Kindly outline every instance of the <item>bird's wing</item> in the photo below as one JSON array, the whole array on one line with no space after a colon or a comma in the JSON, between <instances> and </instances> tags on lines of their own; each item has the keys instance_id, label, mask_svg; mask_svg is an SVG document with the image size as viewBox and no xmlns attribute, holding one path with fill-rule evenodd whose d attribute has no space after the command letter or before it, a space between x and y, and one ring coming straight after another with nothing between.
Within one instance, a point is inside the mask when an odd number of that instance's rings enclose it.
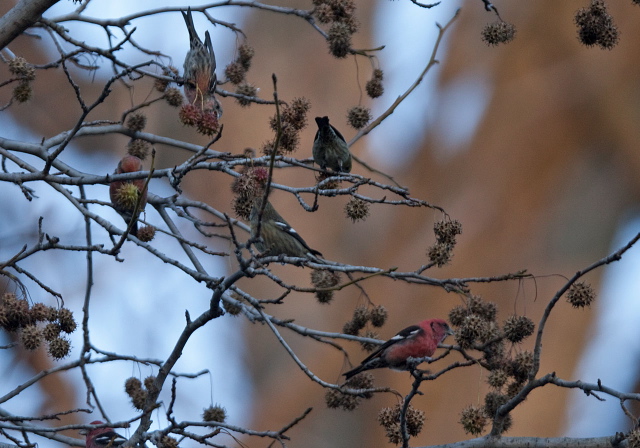
<instances>
[{"instance_id":1,"label":"bird's wing","mask_svg":"<svg viewBox=\"0 0 640 448\"><path fill-rule=\"evenodd\" d=\"M342 134L332 125L329 124L335 133L338 137L339 138L346 143L346 141Z\"/></svg>"},{"instance_id":2,"label":"bird's wing","mask_svg":"<svg viewBox=\"0 0 640 448\"><path fill-rule=\"evenodd\" d=\"M304 240L286 221L282 220L275 220L274 223L278 229L286 233L294 238L307 250L314 255L323 256L320 252L309 247L309 245Z\"/></svg>"},{"instance_id":3,"label":"bird's wing","mask_svg":"<svg viewBox=\"0 0 640 448\"><path fill-rule=\"evenodd\" d=\"M96 445L105 447L109 446L113 447L122 445L127 439L113 431L109 431L98 435L93 439Z\"/></svg>"},{"instance_id":4,"label":"bird's wing","mask_svg":"<svg viewBox=\"0 0 640 448\"><path fill-rule=\"evenodd\" d=\"M424 330L420 327L416 325L412 325L402 330L379 347L372 353L368 357L363 360L361 364L364 364L372 359L378 357L389 347L398 343L405 341L410 340L418 336Z\"/></svg>"},{"instance_id":5,"label":"bird's wing","mask_svg":"<svg viewBox=\"0 0 640 448\"><path fill-rule=\"evenodd\" d=\"M184 11L181 11L182 14L188 29L191 44L192 48L194 45L195 47L202 46L202 42L201 42L199 37L196 32L194 24L190 7L189 7L186 14Z\"/></svg>"},{"instance_id":6,"label":"bird's wing","mask_svg":"<svg viewBox=\"0 0 640 448\"><path fill-rule=\"evenodd\" d=\"M204 44L209 56L211 67L211 76L209 88L209 92L213 93L215 90L217 82L217 77L215 73L216 65L216 61L211 39L209 31L205 31L205 42Z\"/></svg>"}]
</instances>

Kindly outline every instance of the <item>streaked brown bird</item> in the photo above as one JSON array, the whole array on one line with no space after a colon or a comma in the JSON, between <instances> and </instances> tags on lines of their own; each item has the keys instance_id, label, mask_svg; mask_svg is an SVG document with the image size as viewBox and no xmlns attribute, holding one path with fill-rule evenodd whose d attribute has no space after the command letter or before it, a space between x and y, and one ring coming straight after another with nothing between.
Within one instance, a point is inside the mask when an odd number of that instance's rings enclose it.
<instances>
[{"instance_id":1,"label":"streaked brown bird","mask_svg":"<svg viewBox=\"0 0 640 448\"><path fill-rule=\"evenodd\" d=\"M191 11L189 7L187 12L181 11L189 33L190 43L190 49L187 53L184 63L184 89L185 95L189 103L198 106L204 112L215 112L219 119L222 115L222 108L214 94L217 83L215 54L213 50L210 34L206 30L204 44L200 39L195 29Z\"/></svg>"},{"instance_id":2,"label":"streaked brown bird","mask_svg":"<svg viewBox=\"0 0 640 448\"><path fill-rule=\"evenodd\" d=\"M110 182L109 191L111 202L114 208L124 219L127 225L134 219L130 234L137 236L138 229L137 220L139 215L145 208L147 201L147 191L145 188L145 179L134 179L136 180L118 181ZM142 160L136 156L128 155L120 160L114 174L130 173L140 171L142 171ZM139 202L138 210L136 212L136 206Z\"/></svg>"},{"instance_id":3,"label":"streaked brown bird","mask_svg":"<svg viewBox=\"0 0 640 448\"><path fill-rule=\"evenodd\" d=\"M257 242L255 246L264 256L275 256L282 255L294 257L316 258L314 256L323 256L320 252L309 247L302 237L290 226L274 208L268 200L262 215L260 229L260 236L264 242ZM259 213L262 202L262 197L260 196L254 199L250 216L251 237L256 237L259 220Z\"/></svg>"},{"instance_id":4,"label":"streaked brown bird","mask_svg":"<svg viewBox=\"0 0 640 448\"><path fill-rule=\"evenodd\" d=\"M347 142L339 131L329 123L329 119L326 117L316 117L315 120L318 126L318 130L315 136L312 151L314 162L320 166L324 171L329 168L335 172L350 172L352 165L352 157Z\"/></svg>"}]
</instances>

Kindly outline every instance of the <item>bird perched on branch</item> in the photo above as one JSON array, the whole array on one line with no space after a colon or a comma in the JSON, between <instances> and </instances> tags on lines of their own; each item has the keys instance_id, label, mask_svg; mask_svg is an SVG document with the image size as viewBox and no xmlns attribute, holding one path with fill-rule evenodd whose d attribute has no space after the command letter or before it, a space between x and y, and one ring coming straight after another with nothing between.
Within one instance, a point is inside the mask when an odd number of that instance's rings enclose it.
<instances>
[{"instance_id":1,"label":"bird perched on branch","mask_svg":"<svg viewBox=\"0 0 640 448\"><path fill-rule=\"evenodd\" d=\"M114 431L113 428L107 427L102 427L89 430L83 430L80 432L86 436L86 448L100 448L117 447L123 445L127 440L127 439ZM101 421L92 421L90 425L102 425L105 423Z\"/></svg>"},{"instance_id":2,"label":"bird perched on branch","mask_svg":"<svg viewBox=\"0 0 640 448\"><path fill-rule=\"evenodd\" d=\"M222 108L214 95L217 83L215 54L213 50L210 34L206 30L204 44L200 39L195 29L191 11L189 7L187 12L181 11L189 33L190 43L190 49L187 53L184 62L184 89L185 95L189 103L197 106L204 112L215 112L218 119L222 116Z\"/></svg>"},{"instance_id":3,"label":"bird perched on branch","mask_svg":"<svg viewBox=\"0 0 640 448\"><path fill-rule=\"evenodd\" d=\"M441 342L448 336L454 334L448 324L443 319L430 319L423 321L416 325L410 326L402 330L363 360L359 366L343 374L347 380L363 371L380 368L390 368L396 370L410 370L416 367L408 358L418 359L432 356Z\"/></svg>"},{"instance_id":4,"label":"bird perched on branch","mask_svg":"<svg viewBox=\"0 0 640 448\"><path fill-rule=\"evenodd\" d=\"M109 191L111 202L114 208L124 219L127 225L134 219L134 222L131 228L131 234L137 236L138 227L137 222L138 216L145 208L147 201L147 190L145 187L145 179L134 179L136 180L116 181L110 182ZM120 160L114 174L130 173L142 170L142 160L136 156L128 155Z\"/></svg>"},{"instance_id":5,"label":"bird perched on branch","mask_svg":"<svg viewBox=\"0 0 640 448\"><path fill-rule=\"evenodd\" d=\"M318 126L313 145L312 151L314 162L320 166L324 171L329 168L335 172L350 172L352 165L352 157L347 142L339 131L329 123L329 117L316 117L315 120Z\"/></svg>"},{"instance_id":6,"label":"bird perched on branch","mask_svg":"<svg viewBox=\"0 0 640 448\"><path fill-rule=\"evenodd\" d=\"M266 256L273 256L284 255L294 257L301 257L314 258L314 256L323 256L320 252L309 247L303 239L284 219L274 208L271 203L267 201L260 220L260 210L262 206L262 196L258 196L253 201L250 218L251 235L254 239L257 235L259 221L260 223L260 236L264 242L256 242L256 248Z\"/></svg>"}]
</instances>

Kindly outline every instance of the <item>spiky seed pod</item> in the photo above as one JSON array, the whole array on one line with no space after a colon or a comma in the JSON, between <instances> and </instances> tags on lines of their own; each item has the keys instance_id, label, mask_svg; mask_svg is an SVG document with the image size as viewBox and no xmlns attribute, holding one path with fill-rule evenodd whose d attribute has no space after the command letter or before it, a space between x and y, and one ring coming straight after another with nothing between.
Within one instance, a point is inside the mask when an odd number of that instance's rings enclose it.
<instances>
[{"instance_id":1,"label":"spiky seed pod","mask_svg":"<svg viewBox=\"0 0 640 448\"><path fill-rule=\"evenodd\" d=\"M489 369L501 368L506 365L505 356L505 345L503 340L499 340L490 344L489 344L483 348L485 362L488 364Z\"/></svg>"},{"instance_id":2,"label":"spiky seed pod","mask_svg":"<svg viewBox=\"0 0 640 448\"><path fill-rule=\"evenodd\" d=\"M592 303L595 298L595 293L589 283L581 282L577 282L572 285L569 289L566 296L568 301L573 307L577 308L581 308L588 307Z\"/></svg>"},{"instance_id":3,"label":"spiky seed pod","mask_svg":"<svg viewBox=\"0 0 640 448\"><path fill-rule=\"evenodd\" d=\"M360 329L362 328L356 325L355 325L353 321L349 321L344 324L342 331L344 334L353 335L355 336L359 334Z\"/></svg>"},{"instance_id":4,"label":"spiky seed pod","mask_svg":"<svg viewBox=\"0 0 640 448\"><path fill-rule=\"evenodd\" d=\"M157 91L162 92L166 92L169 84L171 81L160 79L155 79L154 83L154 87ZM178 72L177 68L172 66L162 68L162 74L165 76L169 77L169 76L173 77L177 76Z\"/></svg>"},{"instance_id":5,"label":"spiky seed pod","mask_svg":"<svg viewBox=\"0 0 640 448\"><path fill-rule=\"evenodd\" d=\"M0 306L0 327L6 329L9 324L8 314L6 308L3 307L5 306Z\"/></svg>"},{"instance_id":6,"label":"spiky seed pod","mask_svg":"<svg viewBox=\"0 0 640 448\"><path fill-rule=\"evenodd\" d=\"M214 135L217 131L219 127L217 112L213 111L206 111L201 114L200 118L197 123L197 129L198 133L208 136Z\"/></svg>"},{"instance_id":7,"label":"spiky seed pod","mask_svg":"<svg viewBox=\"0 0 640 448\"><path fill-rule=\"evenodd\" d=\"M486 320L476 314L469 314L466 318L456 333L456 339L459 333L460 337L459 343L467 348L474 342L480 340L486 340L486 336L489 331L489 326Z\"/></svg>"},{"instance_id":8,"label":"spiky seed pod","mask_svg":"<svg viewBox=\"0 0 640 448\"><path fill-rule=\"evenodd\" d=\"M519 343L533 334L535 326L532 320L525 316L512 315L508 317L504 323L503 328L505 337L510 341L514 343Z\"/></svg>"},{"instance_id":9,"label":"spiky seed pod","mask_svg":"<svg viewBox=\"0 0 640 448\"><path fill-rule=\"evenodd\" d=\"M487 383L493 388L498 390L502 388L506 383L508 379L508 376L506 371L502 369L495 369L489 372L487 379Z\"/></svg>"},{"instance_id":10,"label":"spiky seed pod","mask_svg":"<svg viewBox=\"0 0 640 448\"><path fill-rule=\"evenodd\" d=\"M386 321L388 316L388 312L384 306L378 305L373 308L370 313L370 318L371 324L375 327L382 327Z\"/></svg>"},{"instance_id":11,"label":"spiky seed pod","mask_svg":"<svg viewBox=\"0 0 640 448\"><path fill-rule=\"evenodd\" d=\"M325 394L325 401L328 408L339 408L347 411L351 411L357 408L361 400L359 397L353 395L347 394L335 389L329 389Z\"/></svg>"},{"instance_id":12,"label":"spiky seed pod","mask_svg":"<svg viewBox=\"0 0 640 448\"><path fill-rule=\"evenodd\" d=\"M161 79L155 79L154 82L154 87L158 92L165 93L168 87L169 83L169 81Z\"/></svg>"},{"instance_id":13,"label":"spiky seed pod","mask_svg":"<svg viewBox=\"0 0 640 448\"><path fill-rule=\"evenodd\" d=\"M481 296L476 295L472 295L467 298L467 304L468 308L471 313L476 314L488 322L495 321L497 313L497 305L492 302L484 301Z\"/></svg>"},{"instance_id":14,"label":"spiky seed pod","mask_svg":"<svg viewBox=\"0 0 640 448\"><path fill-rule=\"evenodd\" d=\"M298 131L304 129L307 125L307 114L310 109L311 105L310 101L304 97L296 97L291 101L289 105L285 105L282 109L281 114L281 121L289 124L294 129ZM276 130L277 128L277 121L275 116L273 116L270 121L271 129Z\"/></svg>"},{"instance_id":15,"label":"spiky seed pod","mask_svg":"<svg viewBox=\"0 0 640 448\"><path fill-rule=\"evenodd\" d=\"M20 81L16 87L14 87L13 94L13 98L20 103L23 103L28 101L32 98L33 94L33 90L30 81Z\"/></svg>"},{"instance_id":16,"label":"spiky seed pod","mask_svg":"<svg viewBox=\"0 0 640 448\"><path fill-rule=\"evenodd\" d=\"M369 216L369 212L370 206L368 202L363 200L359 198L354 197L346 204L344 210L347 217L351 219L354 223L360 220L365 220Z\"/></svg>"},{"instance_id":17,"label":"spiky seed pod","mask_svg":"<svg viewBox=\"0 0 640 448\"><path fill-rule=\"evenodd\" d=\"M484 407L484 411L488 418L492 419L496 416L497 409L508 401L508 397L505 395L498 392L489 392L485 397Z\"/></svg>"},{"instance_id":18,"label":"spiky seed pod","mask_svg":"<svg viewBox=\"0 0 640 448\"><path fill-rule=\"evenodd\" d=\"M396 423L396 416L393 408L385 407L380 410L378 414L377 419L380 425L386 428Z\"/></svg>"},{"instance_id":19,"label":"spiky seed pod","mask_svg":"<svg viewBox=\"0 0 640 448\"><path fill-rule=\"evenodd\" d=\"M253 85L245 82L238 85L237 90L236 88L236 93L248 97L257 97L258 88ZM247 107L251 105L252 101L246 98L236 98L237 102L243 107Z\"/></svg>"},{"instance_id":20,"label":"spiky seed pod","mask_svg":"<svg viewBox=\"0 0 640 448\"><path fill-rule=\"evenodd\" d=\"M228 302L225 300L222 301L222 306L227 313L233 316L235 316L239 315L242 311L242 305L234 303ZM236 296L232 297L237 300L239 300Z\"/></svg>"},{"instance_id":21,"label":"spiky seed pod","mask_svg":"<svg viewBox=\"0 0 640 448\"><path fill-rule=\"evenodd\" d=\"M369 372L362 372L348 379L344 385L349 388L356 389L369 389L374 387L374 376ZM361 395L364 399L369 399L373 397L373 392L368 392Z\"/></svg>"},{"instance_id":22,"label":"spiky seed pod","mask_svg":"<svg viewBox=\"0 0 640 448\"><path fill-rule=\"evenodd\" d=\"M64 358L69 355L71 345L69 340L65 338L61 337L57 337L50 341L49 340L48 351L50 356L57 360Z\"/></svg>"},{"instance_id":23,"label":"spiky seed pod","mask_svg":"<svg viewBox=\"0 0 640 448\"><path fill-rule=\"evenodd\" d=\"M157 393L158 389L156 385L156 377L154 376L147 376L144 381L144 385L146 389L149 393Z\"/></svg>"},{"instance_id":24,"label":"spiky seed pod","mask_svg":"<svg viewBox=\"0 0 640 448\"><path fill-rule=\"evenodd\" d=\"M311 281L314 286L318 288L330 288L336 286L340 281L340 274L334 271L325 269L314 269L311 273Z\"/></svg>"},{"instance_id":25,"label":"spiky seed pod","mask_svg":"<svg viewBox=\"0 0 640 448\"><path fill-rule=\"evenodd\" d=\"M640 448L640 429L636 428L629 433L627 437L628 448ZM640 4L640 0L638 0L638 4Z\"/></svg>"},{"instance_id":26,"label":"spiky seed pod","mask_svg":"<svg viewBox=\"0 0 640 448\"><path fill-rule=\"evenodd\" d=\"M27 81L31 81L35 79L35 69L32 64L28 63L23 57L18 56L10 60L8 64L10 72L17 77L23 80Z\"/></svg>"},{"instance_id":27,"label":"spiky seed pod","mask_svg":"<svg viewBox=\"0 0 640 448\"><path fill-rule=\"evenodd\" d=\"M253 198L258 191L258 187L255 182L249 170L243 172L240 176L235 178L231 185L231 189L233 193Z\"/></svg>"},{"instance_id":28,"label":"spiky seed pod","mask_svg":"<svg viewBox=\"0 0 640 448\"><path fill-rule=\"evenodd\" d=\"M285 153L294 152L297 148L299 144L299 132L288 123L283 123L282 126L279 144L279 150Z\"/></svg>"},{"instance_id":29,"label":"spiky seed pod","mask_svg":"<svg viewBox=\"0 0 640 448\"><path fill-rule=\"evenodd\" d=\"M618 43L619 37L619 32L613 21L612 16L608 14L606 4L603 0L592 0L591 5L587 8L582 8L576 12L574 20L578 29L578 39L586 46L592 46L597 44L604 49L611 49Z\"/></svg>"},{"instance_id":30,"label":"spiky seed pod","mask_svg":"<svg viewBox=\"0 0 640 448\"><path fill-rule=\"evenodd\" d=\"M131 397L138 391L142 390L142 383L138 378L134 377L129 377L125 382L125 392Z\"/></svg>"},{"instance_id":31,"label":"spiky seed pod","mask_svg":"<svg viewBox=\"0 0 640 448\"><path fill-rule=\"evenodd\" d=\"M462 233L462 226L458 220L442 220L434 223L434 233L438 242L452 245L452 246L456 244L456 236Z\"/></svg>"},{"instance_id":32,"label":"spiky seed pod","mask_svg":"<svg viewBox=\"0 0 640 448\"><path fill-rule=\"evenodd\" d=\"M164 435L161 439L158 445L158 448L179 448L178 441L174 438L170 436L166 435Z\"/></svg>"},{"instance_id":33,"label":"spiky seed pod","mask_svg":"<svg viewBox=\"0 0 640 448\"><path fill-rule=\"evenodd\" d=\"M331 26L328 32L328 40L330 53L337 58L344 58L348 55L351 45L351 39L352 35L350 26L341 22L334 22Z\"/></svg>"},{"instance_id":34,"label":"spiky seed pod","mask_svg":"<svg viewBox=\"0 0 640 448\"><path fill-rule=\"evenodd\" d=\"M40 322L47 321L49 313L48 310L50 308L42 303L36 303L29 309L30 319L31 322Z\"/></svg>"},{"instance_id":35,"label":"spiky seed pod","mask_svg":"<svg viewBox=\"0 0 640 448\"><path fill-rule=\"evenodd\" d=\"M138 132L141 131L145 128L147 120L146 116L140 112L134 112L129 115L127 119L126 126L128 129L134 132Z\"/></svg>"},{"instance_id":36,"label":"spiky seed pod","mask_svg":"<svg viewBox=\"0 0 640 448\"><path fill-rule=\"evenodd\" d=\"M318 302L322 304L329 304L332 300L334 296L334 291L330 290L328 291L317 291L315 292L315 296Z\"/></svg>"},{"instance_id":37,"label":"spiky seed pod","mask_svg":"<svg viewBox=\"0 0 640 448\"><path fill-rule=\"evenodd\" d=\"M235 196L232 202L232 207L236 216L244 220L249 220L253 202L253 198L243 195Z\"/></svg>"},{"instance_id":38,"label":"spiky seed pod","mask_svg":"<svg viewBox=\"0 0 640 448\"><path fill-rule=\"evenodd\" d=\"M510 375L514 377L518 381L525 381L528 377L529 373L533 366L533 354L529 351L524 351L517 354L511 363Z\"/></svg>"},{"instance_id":39,"label":"spiky seed pod","mask_svg":"<svg viewBox=\"0 0 640 448\"><path fill-rule=\"evenodd\" d=\"M381 96L384 92L384 88L381 80L373 78L366 82L365 89L368 96L372 98L377 98Z\"/></svg>"},{"instance_id":40,"label":"spiky seed pod","mask_svg":"<svg viewBox=\"0 0 640 448\"><path fill-rule=\"evenodd\" d=\"M139 410L145 410L145 404L148 395L147 391L142 389L138 389L130 395L133 407Z\"/></svg>"},{"instance_id":41,"label":"spiky seed pod","mask_svg":"<svg viewBox=\"0 0 640 448\"><path fill-rule=\"evenodd\" d=\"M55 307L48 307L47 314L48 315L46 320L53 322L57 320L58 318L58 309Z\"/></svg>"},{"instance_id":42,"label":"spiky seed pod","mask_svg":"<svg viewBox=\"0 0 640 448\"><path fill-rule=\"evenodd\" d=\"M245 42L238 49L238 61L247 72L250 68L252 60L255 54L255 49Z\"/></svg>"},{"instance_id":43,"label":"spiky seed pod","mask_svg":"<svg viewBox=\"0 0 640 448\"><path fill-rule=\"evenodd\" d=\"M171 87L166 89L164 97L165 101L172 107L178 107L182 106L183 102L183 97L179 89L174 87Z\"/></svg>"},{"instance_id":44,"label":"spiky seed pod","mask_svg":"<svg viewBox=\"0 0 640 448\"><path fill-rule=\"evenodd\" d=\"M334 20L341 21L352 17L355 11L356 7L354 0L330 0L325 3L330 5L333 9L334 13Z\"/></svg>"},{"instance_id":45,"label":"spiky seed pod","mask_svg":"<svg viewBox=\"0 0 640 448\"><path fill-rule=\"evenodd\" d=\"M60 325L57 323L48 323L44 328L42 332L43 337L46 341L50 342L59 337L62 330L61 329Z\"/></svg>"},{"instance_id":46,"label":"spiky seed pod","mask_svg":"<svg viewBox=\"0 0 640 448\"><path fill-rule=\"evenodd\" d=\"M155 236L156 232L156 228L155 227L150 225L148 225L141 227L138 231L137 237L140 241L145 242L149 242L153 240Z\"/></svg>"},{"instance_id":47,"label":"spiky seed pod","mask_svg":"<svg viewBox=\"0 0 640 448\"><path fill-rule=\"evenodd\" d=\"M453 326L457 327L461 326L464 322L464 320L470 313L467 307L459 305L450 310L448 317L450 322Z\"/></svg>"},{"instance_id":48,"label":"spiky seed pod","mask_svg":"<svg viewBox=\"0 0 640 448\"><path fill-rule=\"evenodd\" d=\"M203 421L208 422L215 422L224 423L227 417L225 408L217 404L215 406L211 406L205 409L204 410L202 415Z\"/></svg>"},{"instance_id":49,"label":"spiky seed pod","mask_svg":"<svg viewBox=\"0 0 640 448\"><path fill-rule=\"evenodd\" d=\"M461 413L460 422L462 425L465 432L472 435L476 436L482 433L485 427L487 422L486 416L482 408L472 405L465 408Z\"/></svg>"},{"instance_id":50,"label":"spiky seed pod","mask_svg":"<svg viewBox=\"0 0 640 448\"><path fill-rule=\"evenodd\" d=\"M360 330L366 325L370 318L370 312L366 306L359 306L355 308L353 315L352 320L355 326L359 327Z\"/></svg>"},{"instance_id":51,"label":"spiky seed pod","mask_svg":"<svg viewBox=\"0 0 640 448\"><path fill-rule=\"evenodd\" d=\"M400 416L403 405L398 403L394 408L383 408L378 415L378 422L386 429L387 435L391 443L397 443L402 440L400 429ZM407 430L410 435L415 437L421 432L425 419L425 412L415 408L410 404L407 409L406 416L406 420ZM398 442L394 442L398 436L399 437Z\"/></svg>"},{"instance_id":52,"label":"spiky seed pod","mask_svg":"<svg viewBox=\"0 0 640 448\"><path fill-rule=\"evenodd\" d=\"M333 190L339 188L340 183L338 179L333 179L322 184L322 190ZM335 176L331 173L327 172L316 173L316 180L318 184L325 180L329 178ZM327 196L335 196L335 192L330 194L327 194Z\"/></svg>"},{"instance_id":53,"label":"spiky seed pod","mask_svg":"<svg viewBox=\"0 0 640 448\"><path fill-rule=\"evenodd\" d=\"M482 32L482 39L488 46L496 46L501 43L507 43L513 40L516 33L516 29L514 25L500 20L486 25Z\"/></svg>"},{"instance_id":54,"label":"spiky seed pod","mask_svg":"<svg viewBox=\"0 0 640 448\"><path fill-rule=\"evenodd\" d=\"M378 344L370 342L360 341L360 344L363 350L367 352L371 352L380 346ZM364 338L378 339L379 337L378 333L377 333L373 331L366 331L363 336Z\"/></svg>"},{"instance_id":55,"label":"spiky seed pod","mask_svg":"<svg viewBox=\"0 0 640 448\"><path fill-rule=\"evenodd\" d=\"M244 81L246 76L246 70L240 62L235 61L228 64L225 69L225 75L230 82L235 85L238 85Z\"/></svg>"},{"instance_id":56,"label":"spiky seed pod","mask_svg":"<svg viewBox=\"0 0 640 448\"><path fill-rule=\"evenodd\" d=\"M427 253L428 259L438 267L442 267L448 264L452 257L452 249L451 245L446 244L442 243L436 243L427 249Z\"/></svg>"},{"instance_id":57,"label":"spiky seed pod","mask_svg":"<svg viewBox=\"0 0 640 448\"><path fill-rule=\"evenodd\" d=\"M23 327L21 331L21 339L24 347L28 350L35 350L40 347L43 339L41 330L35 325L28 325Z\"/></svg>"},{"instance_id":58,"label":"spiky seed pod","mask_svg":"<svg viewBox=\"0 0 640 448\"><path fill-rule=\"evenodd\" d=\"M425 412L421 410L415 408L411 405L408 406L406 417L407 425L407 429L410 435L415 437L420 433L423 427L425 419Z\"/></svg>"},{"instance_id":59,"label":"spiky seed pod","mask_svg":"<svg viewBox=\"0 0 640 448\"><path fill-rule=\"evenodd\" d=\"M372 117L370 109L360 106L355 106L348 110L347 115L347 120L350 126L356 129L361 129L368 124Z\"/></svg>"},{"instance_id":60,"label":"spiky seed pod","mask_svg":"<svg viewBox=\"0 0 640 448\"><path fill-rule=\"evenodd\" d=\"M335 19L333 12L333 10L330 5L325 3L317 6L313 13L316 18L319 22L323 24L327 24L333 22Z\"/></svg>"},{"instance_id":61,"label":"spiky seed pod","mask_svg":"<svg viewBox=\"0 0 640 448\"><path fill-rule=\"evenodd\" d=\"M145 140L139 139L131 139L127 145L127 153L130 155L135 156L142 160L145 160L151 152L151 144Z\"/></svg>"},{"instance_id":62,"label":"spiky seed pod","mask_svg":"<svg viewBox=\"0 0 640 448\"><path fill-rule=\"evenodd\" d=\"M29 303L24 299L19 299L14 295L5 294L3 304L6 311L6 322L5 329L8 331L15 331L22 326L27 324L30 318Z\"/></svg>"},{"instance_id":63,"label":"spiky seed pod","mask_svg":"<svg viewBox=\"0 0 640 448\"><path fill-rule=\"evenodd\" d=\"M66 333L72 333L78 327L74 319L73 314L69 309L65 308L61 308L58 313L58 318L61 330Z\"/></svg>"},{"instance_id":64,"label":"spiky seed pod","mask_svg":"<svg viewBox=\"0 0 640 448\"><path fill-rule=\"evenodd\" d=\"M522 389L524 385L524 382L519 381L515 381L511 383L510 383L506 390L506 395L510 398L511 398L517 395Z\"/></svg>"},{"instance_id":65,"label":"spiky seed pod","mask_svg":"<svg viewBox=\"0 0 640 448\"><path fill-rule=\"evenodd\" d=\"M118 204L121 204L121 208L128 209L134 209L136 204L137 204L140 191L137 185L127 182L123 182L117 189L115 193Z\"/></svg>"},{"instance_id":66,"label":"spiky seed pod","mask_svg":"<svg viewBox=\"0 0 640 448\"><path fill-rule=\"evenodd\" d=\"M181 123L186 126L192 127L197 125L200 120L201 122L202 111L196 106L192 104L185 104L181 106L179 113L179 118Z\"/></svg>"}]
</instances>

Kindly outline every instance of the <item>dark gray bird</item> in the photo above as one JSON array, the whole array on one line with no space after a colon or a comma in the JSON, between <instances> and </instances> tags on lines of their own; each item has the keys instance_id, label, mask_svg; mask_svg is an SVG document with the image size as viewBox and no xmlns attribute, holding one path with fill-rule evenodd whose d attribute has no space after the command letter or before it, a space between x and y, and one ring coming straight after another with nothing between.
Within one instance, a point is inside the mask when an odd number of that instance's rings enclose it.
<instances>
[{"instance_id":1,"label":"dark gray bird","mask_svg":"<svg viewBox=\"0 0 640 448\"><path fill-rule=\"evenodd\" d=\"M259 242L254 246L265 256L277 256L282 255L294 257L302 257L313 258L313 256L323 256L320 252L309 247L299 234L290 226L274 208L268 200L262 215L260 230L260 235L265 243ZM257 232L259 217L259 213L262 202L262 197L257 197L253 202L250 218L251 236L255 237Z\"/></svg>"},{"instance_id":2,"label":"dark gray bird","mask_svg":"<svg viewBox=\"0 0 640 448\"><path fill-rule=\"evenodd\" d=\"M185 57L184 66L184 87L185 95L190 104L195 104L204 111L211 111L216 112L218 118L222 117L222 109L214 94L217 83L217 77L215 72L216 66L216 62L210 35L208 31L205 32L205 43L201 41L195 29L191 11L189 7L187 12L181 11L189 33L190 43L190 49Z\"/></svg>"},{"instance_id":3,"label":"dark gray bird","mask_svg":"<svg viewBox=\"0 0 640 448\"><path fill-rule=\"evenodd\" d=\"M318 130L315 136L312 150L314 161L317 164L325 171L328 167L335 172L350 172L352 165L352 158L346 140L338 130L330 124L327 116L323 117L316 117L315 120L318 126Z\"/></svg>"}]
</instances>

